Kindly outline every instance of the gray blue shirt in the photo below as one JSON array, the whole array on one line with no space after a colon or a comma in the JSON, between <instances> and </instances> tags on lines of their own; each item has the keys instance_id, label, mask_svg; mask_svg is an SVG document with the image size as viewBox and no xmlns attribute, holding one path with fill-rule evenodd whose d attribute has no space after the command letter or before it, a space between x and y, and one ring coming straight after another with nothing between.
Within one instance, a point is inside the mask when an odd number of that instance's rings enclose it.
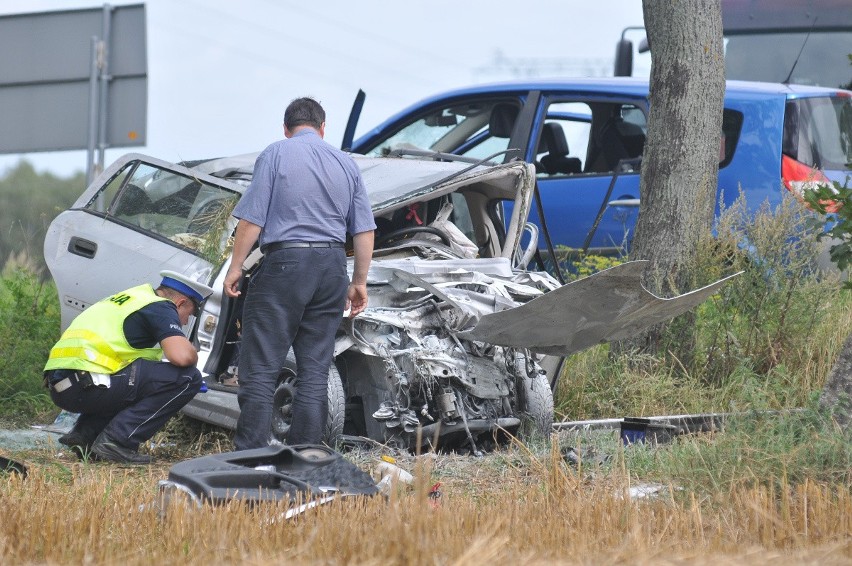
<instances>
[{"instance_id":1,"label":"gray blue shirt","mask_svg":"<svg viewBox=\"0 0 852 566\"><path fill-rule=\"evenodd\" d=\"M307 128L296 133L293 137L276 142L267 147L256 160L251 183L233 211L234 216L262 227L259 242L260 246L281 241L318 242L345 242L347 233L353 235L375 229L375 222L359 168L349 155L325 142L315 131Z\"/></svg>"}]
</instances>

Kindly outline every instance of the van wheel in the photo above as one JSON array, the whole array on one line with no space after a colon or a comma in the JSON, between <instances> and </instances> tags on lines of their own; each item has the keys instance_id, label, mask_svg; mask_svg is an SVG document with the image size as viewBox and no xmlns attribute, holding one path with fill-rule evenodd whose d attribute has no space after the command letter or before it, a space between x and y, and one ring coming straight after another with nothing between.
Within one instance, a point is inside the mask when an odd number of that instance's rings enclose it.
<instances>
[{"instance_id":1,"label":"van wheel","mask_svg":"<svg viewBox=\"0 0 852 566\"><path fill-rule=\"evenodd\" d=\"M526 440L537 438L549 439L553 426L554 409L553 396L547 376L543 374L538 374L532 379L524 377L517 380L517 388L519 416L521 423L518 433L519 438Z\"/></svg>"},{"instance_id":2,"label":"van wheel","mask_svg":"<svg viewBox=\"0 0 852 566\"><path fill-rule=\"evenodd\" d=\"M292 422L292 404L296 389L297 368L294 355L291 349L279 375L279 383L273 395L273 404L272 437L279 442L285 442ZM323 440L329 447L334 447L342 435L345 413L345 397L341 377L333 362L329 367L328 382L328 411Z\"/></svg>"}]
</instances>

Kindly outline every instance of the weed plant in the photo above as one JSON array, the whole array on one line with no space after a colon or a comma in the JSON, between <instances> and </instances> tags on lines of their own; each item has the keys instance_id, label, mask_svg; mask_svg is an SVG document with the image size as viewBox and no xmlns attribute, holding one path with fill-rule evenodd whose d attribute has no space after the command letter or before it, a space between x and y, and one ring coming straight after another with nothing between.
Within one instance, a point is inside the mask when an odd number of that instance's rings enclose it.
<instances>
[{"instance_id":1,"label":"weed plant","mask_svg":"<svg viewBox=\"0 0 852 566\"><path fill-rule=\"evenodd\" d=\"M41 280L35 271L19 261L17 265L9 264L0 281L0 362L0 426L22 426L52 420L49 416L58 413L42 383L42 371L50 349L59 336L60 319L58 299L55 284Z\"/></svg>"},{"instance_id":2,"label":"weed plant","mask_svg":"<svg viewBox=\"0 0 852 566\"><path fill-rule=\"evenodd\" d=\"M813 215L786 190L781 202L774 210L765 205L755 214L749 214L743 194L729 209L722 211L711 253L702 254L717 266L728 265L728 270L742 273L723 289L716 299L705 303L698 310L699 351L693 367L707 384L723 384L728 375L745 372L771 379L776 370L796 373L823 356L816 333L829 314L844 300L837 276L820 271L817 265L820 248L816 231L809 227ZM704 261L697 271L700 277L719 272L719 268ZM848 326L838 329L844 338L849 330ZM806 400L806 396L797 398L799 406Z\"/></svg>"},{"instance_id":3,"label":"weed plant","mask_svg":"<svg viewBox=\"0 0 852 566\"><path fill-rule=\"evenodd\" d=\"M837 273L820 272L816 263L821 247L808 221L810 215L793 196L786 196L775 209L765 206L755 214L748 211L743 195L730 208L723 210L716 227L717 237L703 239L702 250L693 269L693 289L733 273L742 272L685 319L675 320L663 335L662 346L656 355L612 354L607 344L573 356L566 362L555 397L556 414L564 419L573 419L794 408L806 406L812 394L820 389L844 341L852 329L852 296L841 290Z\"/></svg>"}]
</instances>

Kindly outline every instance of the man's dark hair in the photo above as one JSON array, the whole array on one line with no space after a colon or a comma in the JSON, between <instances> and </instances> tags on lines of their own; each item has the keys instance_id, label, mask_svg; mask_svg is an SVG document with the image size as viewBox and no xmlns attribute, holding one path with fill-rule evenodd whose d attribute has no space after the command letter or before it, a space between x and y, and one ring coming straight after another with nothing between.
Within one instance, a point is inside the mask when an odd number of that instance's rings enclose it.
<instances>
[{"instance_id":1,"label":"man's dark hair","mask_svg":"<svg viewBox=\"0 0 852 566\"><path fill-rule=\"evenodd\" d=\"M325 121L325 112L321 105L315 100L309 97L303 97L292 100L285 111L284 118L284 124L286 128L292 132L296 128L303 125L307 125L315 129L319 130Z\"/></svg>"}]
</instances>

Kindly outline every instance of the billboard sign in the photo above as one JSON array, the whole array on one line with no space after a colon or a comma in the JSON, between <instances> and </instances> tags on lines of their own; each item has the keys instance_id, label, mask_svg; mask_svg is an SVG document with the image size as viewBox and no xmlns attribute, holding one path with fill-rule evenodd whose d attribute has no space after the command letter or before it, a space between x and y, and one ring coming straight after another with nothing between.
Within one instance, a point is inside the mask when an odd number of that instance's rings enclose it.
<instances>
[{"instance_id":1,"label":"billboard sign","mask_svg":"<svg viewBox=\"0 0 852 566\"><path fill-rule=\"evenodd\" d=\"M99 147L143 146L146 142L147 76L145 13L143 4L90 9L59 11L0 16L0 87L0 153L15 153L86 149L92 145L93 128L102 132L97 136Z\"/></svg>"}]
</instances>

